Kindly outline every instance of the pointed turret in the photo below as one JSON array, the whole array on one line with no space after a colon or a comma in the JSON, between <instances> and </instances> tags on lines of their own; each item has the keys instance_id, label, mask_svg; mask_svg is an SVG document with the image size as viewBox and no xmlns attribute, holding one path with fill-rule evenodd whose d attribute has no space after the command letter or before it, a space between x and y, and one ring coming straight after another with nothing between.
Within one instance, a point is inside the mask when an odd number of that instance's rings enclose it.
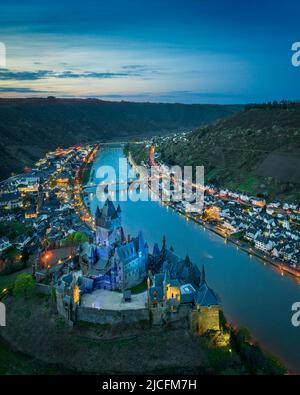
<instances>
[{"instance_id":1,"label":"pointed turret","mask_svg":"<svg viewBox=\"0 0 300 395\"><path fill-rule=\"evenodd\" d=\"M155 243L153 247L153 254L152 252L153 257L158 257L160 255L160 251L157 243Z\"/></svg>"},{"instance_id":2,"label":"pointed turret","mask_svg":"<svg viewBox=\"0 0 300 395\"><path fill-rule=\"evenodd\" d=\"M188 253L185 258L185 262L186 266L191 267L192 265L192 263L190 259Z\"/></svg>"},{"instance_id":3,"label":"pointed turret","mask_svg":"<svg viewBox=\"0 0 300 395\"><path fill-rule=\"evenodd\" d=\"M126 240L126 235L123 227L121 227L121 241L122 243L126 243L127 239Z\"/></svg>"},{"instance_id":4,"label":"pointed turret","mask_svg":"<svg viewBox=\"0 0 300 395\"><path fill-rule=\"evenodd\" d=\"M145 242L144 247L144 254L147 259L148 257L149 251L149 247L147 242Z\"/></svg>"},{"instance_id":5,"label":"pointed turret","mask_svg":"<svg viewBox=\"0 0 300 395\"><path fill-rule=\"evenodd\" d=\"M97 206L95 217L96 226L99 226L103 228L110 228L112 225L116 220L120 221L120 216L116 209L112 200L108 197L105 202L101 210Z\"/></svg>"},{"instance_id":6,"label":"pointed turret","mask_svg":"<svg viewBox=\"0 0 300 395\"><path fill-rule=\"evenodd\" d=\"M161 253L163 257L165 256L166 252L166 237L164 234L163 238L162 245Z\"/></svg>"},{"instance_id":7,"label":"pointed turret","mask_svg":"<svg viewBox=\"0 0 300 395\"><path fill-rule=\"evenodd\" d=\"M219 302L218 298L212 289L207 285L205 275L205 269L203 264L202 268L201 281L200 286L195 296L195 303L201 306L218 306Z\"/></svg>"},{"instance_id":8,"label":"pointed turret","mask_svg":"<svg viewBox=\"0 0 300 395\"><path fill-rule=\"evenodd\" d=\"M104 217L104 219L109 219L107 218L114 219L118 216L117 211L110 197L109 196L106 200L102 209L102 217Z\"/></svg>"},{"instance_id":9,"label":"pointed turret","mask_svg":"<svg viewBox=\"0 0 300 395\"><path fill-rule=\"evenodd\" d=\"M138 238L138 251L142 253L144 252L144 241L142 231L139 231Z\"/></svg>"},{"instance_id":10,"label":"pointed turret","mask_svg":"<svg viewBox=\"0 0 300 395\"><path fill-rule=\"evenodd\" d=\"M101 216L101 212L99 208L99 207L98 205L95 213L95 217L96 219L100 217Z\"/></svg>"},{"instance_id":11,"label":"pointed turret","mask_svg":"<svg viewBox=\"0 0 300 395\"><path fill-rule=\"evenodd\" d=\"M205 274L205 268L203 263L202 267L201 280L200 286L201 285L202 285L206 283Z\"/></svg>"},{"instance_id":12,"label":"pointed turret","mask_svg":"<svg viewBox=\"0 0 300 395\"><path fill-rule=\"evenodd\" d=\"M163 283L164 281L164 286L166 286L170 279L170 276L169 269L167 268L164 273L164 278Z\"/></svg>"}]
</instances>

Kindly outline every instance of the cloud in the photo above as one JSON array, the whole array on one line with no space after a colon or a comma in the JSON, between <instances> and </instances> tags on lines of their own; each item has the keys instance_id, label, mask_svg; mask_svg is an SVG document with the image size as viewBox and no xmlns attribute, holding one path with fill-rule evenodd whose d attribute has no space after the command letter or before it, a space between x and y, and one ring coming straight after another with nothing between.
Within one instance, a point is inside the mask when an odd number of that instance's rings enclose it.
<instances>
[{"instance_id":1,"label":"cloud","mask_svg":"<svg viewBox=\"0 0 300 395\"><path fill-rule=\"evenodd\" d=\"M149 67L146 65L133 64L131 65L125 65L121 67L124 69L144 69Z\"/></svg>"},{"instance_id":2,"label":"cloud","mask_svg":"<svg viewBox=\"0 0 300 395\"><path fill-rule=\"evenodd\" d=\"M47 76L52 72L47 70L31 71L12 71L8 69L0 69L0 80L36 80L40 79L47 78Z\"/></svg>"},{"instance_id":3,"label":"cloud","mask_svg":"<svg viewBox=\"0 0 300 395\"><path fill-rule=\"evenodd\" d=\"M71 78L75 79L82 78L109 79L115 78L138 77L143 77L150 69L145 66L132 65L134 66L122 66L123 71L117 72L100 72L88 71L84 72L62 71L45 70L29 71L15 71L7 69L0 69L0 80L8 80L31 81L49 78L55 78L62 79Z\"/></svg>"},{"instance_id":4,"label":"cloud","mask_svg":"<svg viewBox=\"0 0 300 395\"><path fill-rule=\"evenodd\" d=\"M65 71L63 72L52 72L50 76L50 77L61 78L95 78L99 79L116 78L132 76L141 76L140 73L118 72L90 72L76 73L69 71Z\"/></svg>"},{"instance_id":5,"label":"cloud","mask_svg":"<svg viewBox=\"0 0 300 395\"><path fill-rule=\"evenodd\" d=\"M48 93L47 91L31 89L32 88L22 87L0 87L0 92L6 93L4 92L11 93Z\"/></svg>"}]
</instances>

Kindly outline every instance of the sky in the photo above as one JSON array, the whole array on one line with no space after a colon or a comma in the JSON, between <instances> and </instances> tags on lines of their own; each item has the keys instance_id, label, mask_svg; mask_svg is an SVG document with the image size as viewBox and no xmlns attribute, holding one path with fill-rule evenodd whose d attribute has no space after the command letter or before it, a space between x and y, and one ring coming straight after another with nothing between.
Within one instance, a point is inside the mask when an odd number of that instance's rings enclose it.
<instances>
[{"instance_id":1,"label":"sky","mask_svg":"<svg viewBox=\"0 0 300 395\"><path fill-rule=\"evenodd\" d=\"M0 97L56 96L61 97L95 97L107 100L196 103L249 103L283 99L298 100L300 96L300 67L293 67L291 60L293 53L291 49L293 42L300 42L300 30L299 26L300 0L271 1L267 0L167 0L87 0L83 1L55 0L0 0L0 40L6 47L6 64L0 67Z\"/></svg>"}]
</instances>

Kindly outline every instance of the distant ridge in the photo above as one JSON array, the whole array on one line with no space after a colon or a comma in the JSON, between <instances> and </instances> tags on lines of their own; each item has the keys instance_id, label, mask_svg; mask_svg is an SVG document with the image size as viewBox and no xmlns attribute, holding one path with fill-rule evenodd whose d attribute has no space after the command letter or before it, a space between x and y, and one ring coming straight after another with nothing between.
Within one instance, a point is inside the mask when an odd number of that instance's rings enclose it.
<instances>
[{"instance_id":1,"label":"distant ridge","mask_svg":"<svg viewBox=\"0 0 300 395\"><path fill-rule=\"evenodd\" d=\"M230 115L244 108L238 105L219 105L150 103L114 102L95 99L63 99L51 97L47 98L9 99L0 99L0 148L1 158L0 179L6 178L13 172L20 172L24 166L30 165L49 150L59 146L68 146L76 143L100 140L105 141L128 140L148 136L192 129Z\"/></svg>"}]
</instances>

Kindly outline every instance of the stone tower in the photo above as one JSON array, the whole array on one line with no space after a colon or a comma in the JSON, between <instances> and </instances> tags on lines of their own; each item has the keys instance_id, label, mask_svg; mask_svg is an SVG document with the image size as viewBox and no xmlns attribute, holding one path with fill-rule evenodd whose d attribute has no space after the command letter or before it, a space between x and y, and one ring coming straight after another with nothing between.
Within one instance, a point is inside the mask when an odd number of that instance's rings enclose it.
<instances>
[{"instance_id":1,"label":"stone tower","mask_svg":"<svg viewBox=\"0 0 300 395\"><path fill-rule=\"evenodd\" d=\"M96 235L96 245L101 246L112 247L113 244L122 241L121 213L121 209L118 204L117 210L110 198L107 198L101 210L98 206L95 213Z\"/></svg>"},{"instance_id":2,"label":"stone tower","mask_svg":"<svg viewBox=\"0 0 300 395\"><path fill-rule=\"evenodd\" d=\"M208 287L205 276L204 264L202 268L201 281L200 286L195 296L195 309L191 313L191 323L192 331L197 334L203 334L208 331L220 331L220 320L219 316L220 308L219 303L215 294L213 290Z\"/></svg>"}]
</instances>

